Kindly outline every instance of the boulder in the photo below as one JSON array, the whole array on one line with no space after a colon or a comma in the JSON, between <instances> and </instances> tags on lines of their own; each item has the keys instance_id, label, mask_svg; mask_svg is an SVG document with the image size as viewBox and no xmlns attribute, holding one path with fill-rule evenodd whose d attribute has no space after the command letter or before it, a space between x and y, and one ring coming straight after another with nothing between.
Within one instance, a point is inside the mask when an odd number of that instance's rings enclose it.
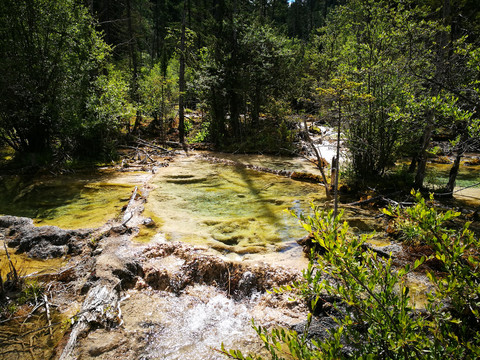
<instances>
[{"instance_id":1,"label":"boulder","mask_svg":"<svg viewBox=\"0 0 480 360\"><path fill-rule=\"evenodd\" d=\"M35 226L32 219L12 216L0 216L0 233L3 233L6 242L8 246L14 248L21 253L26 253L31 257L43 259L59 257L69 254L78 254L82 248L82 241L87 235L91 234L92 230L64 230L54 226L43 226L39 227Z\"/></svg>"}]
</instances>

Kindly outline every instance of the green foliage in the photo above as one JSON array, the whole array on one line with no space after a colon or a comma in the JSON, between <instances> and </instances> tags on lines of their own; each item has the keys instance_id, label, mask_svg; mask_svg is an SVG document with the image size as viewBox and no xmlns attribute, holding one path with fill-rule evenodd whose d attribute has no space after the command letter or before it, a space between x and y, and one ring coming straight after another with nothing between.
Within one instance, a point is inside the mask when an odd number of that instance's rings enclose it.
<instances>
[{"instance_id":1,"label":"green foliage","mask_svg":"<svg viewBox=\"0 0 480 360\"><path fill-rule=\"evenodd\" d=\"M461 214L453 211L439 212L432 206L433 196L430 196L430 204L423 199L420 193L411 191L417 203L409 208L383 210L388 215L394 217L396 226L402 235L402 238L411 243L429 245L434 251L434 256L436 260L441 262L444 274L427 273L429 278L436 288L435 294L429 294L430 310L442 316L443 321L434 323L434 329L439 335L439 340L444 346L452 348L452 351L462 353L462 347L467 346L469 352L480 353L479 345L480 295L480 263L479 256L480 242L468 228L469 222L461 229L450 228L447 223ZM447 310L439 308L437 304L448 304ZM465 344L469 337L476 339L469 345Z\"/></svg>"},{"instance_id":2,"label":"green foliage","mask_svg":"<svg viewBox=\"0 0 480 360\"><path fill-rule=\"evenodd\" d=\"M200 124L200 128L194 137L189 140L189 143L198 143L203 142L208 140L209 136L210 123L208 121L204 121Z\"/></svg>"},{"instance_id":3,"label":"green foliage","mask_svg":"<svg viewBox=\"0 0 480 360\"><path fill-rule=\"evenodd\" d=\"M78 156L86 156L94 158L103 155L105 159L110 159L115 156L116 148L116 142L120 135L123 128L125 128L129 119L135 115L135 109L129 97L129 91L130 91L126 74L109 64L105 70L104 74L100 75L92 82L89 96L86 101L86 110L83 120L74 126L66 127L63 132L63 137L71 140L64 143L62 149L68 153L72 153Z\"/></svg>"},{"instance_id":4,"label":"green foliage","mask_svg":"<svg viewBox=\"0 0 480 360\"><path fill-rule=\"evenodd\" d=\"M478 251L480 243L468 229L468 225L458 230L451 230L444 224L459 215L453 212L438 213L418 193L414 193L417 203L414 207L406 209L387 209L384 213L395 218L398 227L410 237L420 239L431 246L435 253L434 257L444 263L444 274L427 273L436 290L428 294L428 303L424 312L417 311L412 303L406 277L424 263L424 257L400 268L394 268L392 258L382 258L364 245L368 235L357 236L351 233L346 222L341 222L342 213L337 217L314 208L314 217L299 216L304 228L314 235L314 242L324 250L321 255L313 254L302 283L294 284L293 288L305 299L311 302L311 308L315 311L326 296L334 299L335 312L332 316L337 324L324 339L308 339L308 330L302 335L281 329L268 330L261 327L254 327L273 359L376 359L380 358L395 359L470 359L478 357L480 353L479 298L480 292ZM245 356L239 351L227 351L222 348L225 355L234 359L262 359L254 355ZM307 324L313 321L310 313Z\"/></svg>"},{"instance_id":5,"label":"green foliage","mask_svg":"<svg viewBox=\"0 0 480 360\"><path fill-rule=\"evenodd\" d=\"M199 51L199 68L195 77L195 86L202 101L208 106L211 140L218 145L234 145L240 142L258 143L256 136L262 129L262 118L267 118L270 131L281 123L289 109L286 109L286 104L292 101L295 97L299 76L299 63L294 60L300 52L300 47L280 34L271 26L259 23L248 18L244 19L236 18L223 28L221 32L209 38L209 45Z\"/></svg>"},{"instance_id":6,"label":"green foliage","mask_svg":"<svg viewBox=\"0 0 480 360\"><path fill-rule=\"evenodd\" d=\"M435 243L438 236L445 234L451 236L455 235L455 230L448 229L445 225L446 222L459 216L461 213L450 210L444 213L437 211L433 205L433 194L430 195L429 201L425 201L420 192L411 191L416 203L412 206L404 209L398 207L394 209L391 205L388 209L383 209L383 213L387 215L395 218L395 226L401 235L401 239L410 245L431 245Z\"/></svg>"},{"instance_id":7,"label":"green foliage","mask_svg":"<svg viewBox=\"0 0 480 360\"><path fill-rule=\"evenodd\" d=\"M11 146L20 152L38 152L51 151L55 143L68 143L71 138L63 135L73 133L72 129L84 126L85 106L96 70L102 65L109 50L95 30L93 20L85 7L72 0L63 1L55 0L14 1L6 0L0 3L0 71L2 75L0 82L0 137Z\"/></svg>"},{"instance_id":8,"label":"green foliage","mask_svg":"<svg viewBox=\"0 0 480 360\"><path fill-rule=\"evenodd\" d=\"M18 298L17 303L17 304L22 305L28 303L36 303L42 294L44 290L44 286L40 283L36 281L29 281L31 282L26 282L23 286Z\"/></svg>"},{"instance_id":9,"label":"green foliage","mask_svg":"<svg viewBox=\"0 0 480 360\"><path fill-rule=\"evenodd\" d=\"M162 67L162 63L158 63L150 68L143 68L143 76L139 82L139 89L141 106L144 113L164 123L166 119L174 116L175 106L178 96L178 75L177 71L178 65L178 60L172 58L164 74Z\"/></svg>"},{"instance_id":10,"label":"green foliage","mask_svg":"<svg viewBox=\"0 0 480 360\"><path fill-rule=\"evenodd\" d=\"M330 98L337 102L342 99L339 94L339 85L325 85L337 79L344 79L354 85L354 94L343 99L344 107L334 106L332 110L335 118L341 115L345 123L343 130L346 136L346 144L351 155L351 165L358 177L376 176L383 173L386 167L393 163L404 143L411 143L411 137L416 133L406 129L404 119L389 115L394 108L403 109L411 93L420 94L424 89L424 83L417 78L419 67L424 74L429 73L432 66L428 58L429 52L424 48L425 43L433 39L435 32L434 26L426 22L419 21L424 15L423 11L409 2L370 1L360 1L352 0L334 10L325 27L321 29L314 43L326 50L316 56L317 66L323 66L324 71L320 73L320 87L326 89L320 94L330 107ZM328 92L328 88L335 89L335 93ZM411 42L406 42L407 37Z\"/></svg>"}]
</instances>

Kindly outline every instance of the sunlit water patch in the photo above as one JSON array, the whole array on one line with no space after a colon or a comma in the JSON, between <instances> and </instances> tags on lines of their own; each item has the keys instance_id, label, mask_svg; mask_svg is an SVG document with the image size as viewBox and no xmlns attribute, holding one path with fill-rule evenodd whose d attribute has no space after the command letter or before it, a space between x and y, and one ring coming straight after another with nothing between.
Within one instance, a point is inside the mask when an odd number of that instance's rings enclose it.
<instances>
[{"instance_id":1,"label":"sunlit water patch","mask_svg":"<svg viewBox=\"0 0 480 360\"><path fill-rule=\"evenodd\" d=\"M301 251L294 241L304 236L305 232L288 210L293 210L299 212L308 210L310 201L320 202L324 200L324 189L319 185L299 182L280 176L258 172L241 167L214 164L193 157L178 159L166 169L161 170L153 182L155 189L150 193L146 208L147 213L155 214L162 220L156 238L164 237L169 240L177 240L206 245L225 254L244 254L285 251Z\"/></svg>"},{"instance_id":2,"label":"sunlit water patch","mask_svg":"<svg viewBox=\"0 0 480 360\"><path fill-rule=\"evenodd\" d=\"M87 228L100 226L120 213L122 206L126 204L135 185L142 184L146 178L145 173L111 174L103 172L91 172L30 180L16 176L4 177L0 183L0 213L10 215L32 217L38 225L55 225L67 229Z\"/></svg>"},{"instance_id":3,"label":"sunlit water patch","mask_svg":"<svg viewBox=\"0 0 480 360\"><path fill-rule=\"evenodd\" d=\"M10 259L18 274L21 276L33 274L45 274L54 273L66 263L66 258L57 258L44 260L42 259L34 259L29 257L24 253L17 254L14 250L8 248ZM11 266L6 254L4 246L4 241L0 240L0 274L3 279L7 279L7 275L11 270Z\"/></svg>"},{"instance_id":4,"label":"sunlit water patch","mask_svg":"<svg viewBox=\"0 0 480 360\"><path fill-rule=\"evenodd\" d=\"M480 166L467 166L461 165L457 176L454 194L455 199L459 200L459 205L465 205L474 208L478 208L480 205ZM433 164L429 163L427 167L427 172L425 182L432 186L440 189L448 183L450 170L452 166L451 164Z\"/></svg>"}]
</instances>

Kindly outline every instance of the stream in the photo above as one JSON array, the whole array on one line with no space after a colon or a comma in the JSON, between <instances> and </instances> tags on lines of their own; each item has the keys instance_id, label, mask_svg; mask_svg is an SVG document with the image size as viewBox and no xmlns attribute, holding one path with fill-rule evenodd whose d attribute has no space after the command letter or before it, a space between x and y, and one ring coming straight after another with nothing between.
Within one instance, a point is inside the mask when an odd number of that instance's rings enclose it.
<instances>
[{"instance_id":1,"label":"stream","mask_svg":"<svg viewBox=\"0 0 480 360\"><path fill-rule=\"evenodd\" d=\"M218 351L223 342L226 347L261 351L262 345L251 325L252 318L260 325L291 327L303 321L307 312L305 307L282 296L253 290L236 299L230 295L230 283L235 283L228 272L228 291L220 287L220 280L202 281L175 290L175 283L191 281L185 269L201 259L191 254L203 253L244 266L252 271L264 263L270 270L262 270L264 278L282 278L281 267L296 274L307 265L307 260L296 240L304 236L305 232L291 212L309 214L311 201L322 207L326 201L323 186L293 180L287 177L249 169L245 165L301 172L318 173L312 164L301 158L208 153L217 159L237 162L239 166L228 166L220 162L209 161L200 155L176 155L167 167L157 168L155 172L147 171L118 172L110 169L59 176L45 176L33 179L5 175L0 182L0 213L33 218L36 225L55 225L65 229L96 228L118 221L136 186L144 200L142 217L152 220L132 227L133 233L118 251L123 258L136 259L143 262L146 283L140 282L123 292L121 302L122 324L117 331L98 329L88 334L79 353L80 359L225 359ZM25 254L10 254L23 270L23 274L56 272L70 260L69 255L57 259L31 260ZM349 223L357 231L383 231L382 225L367 212L359 213L349 212ZM177 241L193 246L188 256L180 252L149 259L146 254L157 246L165 246ZM478 206L480 186L460 191L456 199L458 206ZM461 188L478 182L480 170L476 167L462 167L458 183ZM431 164L429 182L441 183L448 174L447 166ZM422 294L429 286L412 279L412 294L419 305L424 301ZM71 316L79 311L80 304L65 299L66 305L58 305L58 309ZM380 235L371 241L373 246L388 246ZM100 253L106 245L92 244L94 252ZM2 277L7 273L6 263L2 261ZM248 276L235 281L248 283ZM46 347L53 347L51 335ZM115 262L106 257L105 263Z\"/></svg>"}]
</instances>

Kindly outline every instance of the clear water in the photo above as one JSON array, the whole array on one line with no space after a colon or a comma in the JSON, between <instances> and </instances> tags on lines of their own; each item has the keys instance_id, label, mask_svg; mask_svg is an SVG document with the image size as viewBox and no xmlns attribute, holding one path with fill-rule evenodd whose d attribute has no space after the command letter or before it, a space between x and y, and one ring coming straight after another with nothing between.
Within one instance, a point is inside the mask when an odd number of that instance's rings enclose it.
<instances>
[{"instance_id":1,"label":"clear water","mask_svg":"<svg viewBox=\"0 0 480 360\"><path fill-rule=\"evenodd\" d=\"M122 206L126 204L135 185L142 184L146 178L145 173L137 173L115 174L103 171L85 173L29 179L16 176L4 177L0 183L0 214L31 217L40 225L55 225L66 229L93 228L103 225L106 221L120 214Z\"/></svg>"},{"instance_id":2,"label":"clear water","mask_svg":"<svg viewBox=\"0 0 480 360\"><path fill-rule=\"evenodd\" d=\"M320 185L298 182L284 177L255 171L240 167L215 164L193 157L176 159L167 169L162 169L153 180L153 188L145 206L146 214L154 214L161 224L153 238L185 241L199 245L205 245L223 253L248 254L275 251L288 251L296 240L304 236L306 231L298 224L298 220L290 214L290 209L297 212L309 210L310 201L320 202L324 200L324 189Z\"/></svg>"}]
</instances>

